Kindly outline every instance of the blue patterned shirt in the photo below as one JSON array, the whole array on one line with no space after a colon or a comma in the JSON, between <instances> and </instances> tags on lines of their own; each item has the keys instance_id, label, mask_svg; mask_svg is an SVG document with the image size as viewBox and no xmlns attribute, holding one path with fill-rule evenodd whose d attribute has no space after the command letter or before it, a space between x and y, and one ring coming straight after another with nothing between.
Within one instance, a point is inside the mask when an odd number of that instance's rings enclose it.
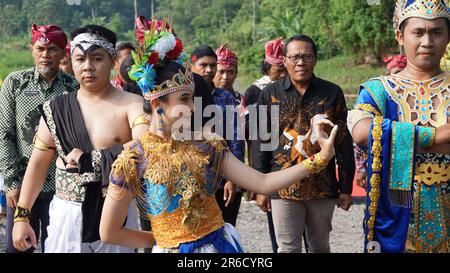
<instances>
[{"instance_id":1,"label":"blue patterned shirt","mask_svg":"<svg viewBox=\"0 0 450 273\"><path fill-rule=\"evenodd\" d=\"M223 138L226 139L226 126L227 122L226 117L226 105L232 105L235 107L239 105L239 103L233 96L229 91L222 89L218 88L214 88L213 92L212 92L214 103L222 109L223 113L223 118L224 122L223 127ZM234 131L233 136L233 140L226 140L228 147L235 157L236 156L240 161L244 162L245 145L245 140L238 140L238 137L241 132L238 129L238 123L237 121L238 117L238 113L233 114L233 125ZM222 181L222 187L224 182Z\"/></svg>"}]
</instances>

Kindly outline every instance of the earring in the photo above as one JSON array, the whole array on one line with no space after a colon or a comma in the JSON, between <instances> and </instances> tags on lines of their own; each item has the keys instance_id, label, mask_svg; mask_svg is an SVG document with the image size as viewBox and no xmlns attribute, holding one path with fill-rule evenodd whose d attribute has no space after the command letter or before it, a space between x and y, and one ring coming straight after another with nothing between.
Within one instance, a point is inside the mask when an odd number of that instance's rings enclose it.
<instances>
[{"instance_id":1,"label":"earring","mask_svg":"<svg viewBox=\"0 0 450 273\"><path fill-rule=\"evenodd\" d=\"M163 132L163 122L162 115L164 112L162 108L161 107L157 107L156 111L159 116L158 128L156 129L160 132Z\"/></svg>"}]
</instances>

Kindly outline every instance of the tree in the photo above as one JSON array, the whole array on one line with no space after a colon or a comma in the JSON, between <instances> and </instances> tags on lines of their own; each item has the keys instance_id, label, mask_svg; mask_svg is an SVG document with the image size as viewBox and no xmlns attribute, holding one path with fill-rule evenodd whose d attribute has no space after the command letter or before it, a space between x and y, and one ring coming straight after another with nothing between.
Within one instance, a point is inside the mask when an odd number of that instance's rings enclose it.
<instances>
[{"instance_id":1,"label":"tree","mask_svg":"<svg viewBox=\"0 0 450 273\"><path fill-rule=\"evenodd\" d=\"M336 37L336 41L345 52L350 53L355 53L371 54L379 57L383 56L386 50L395 47L395 43L391 20L394 8L392 1L382 0L380 5L368 5L367 1L349 0L332 1L330 13L331 18L330 22Z\"/></svg>"},{"instance_id":2,"label":"tree","mask_svg":"<svg viewBox=\"0 0 450 273\"><path fill-rule=\"evenodd\" d=\"M22 14L23 13L20 13L16 16L11 16L11 14L16 14L17 12L17 6L16 6L12 4L7 4L3 5L3 3L0 12L0 36L7 36L16 35L22 31L25 20L25 19Z\"/></svg>"}]
</instances>

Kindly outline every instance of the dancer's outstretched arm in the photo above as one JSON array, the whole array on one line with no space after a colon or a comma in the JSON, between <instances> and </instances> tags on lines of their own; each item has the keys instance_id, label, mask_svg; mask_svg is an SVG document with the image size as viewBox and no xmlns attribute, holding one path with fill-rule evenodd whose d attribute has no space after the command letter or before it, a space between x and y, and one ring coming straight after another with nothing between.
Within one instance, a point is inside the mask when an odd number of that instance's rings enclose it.
<instances>
[{"instance_id":1,"label":"dancer's outstretched arm","mask_svg":"<svg viewBox=\"0 0 450 273\"><path fill-rule=\"evenodd\" d=\"M229 180L238 185L250 191L262 194L269 194L287 187L311 174L314 170L305 166L305 164L298 164L289 168L282 170L266 174L261 173L251 168L240 161L229 152L227 152L226 157L223 163L224 176ZM334 142L336 135L338 126L335 126L328 120L321 120L316 123L313 129L314 129L317 136L317 140L321 148L321 151L315 155L317 164L317 156L322 160L326 163L333 157L335 152L334 147ZM334 127L329 136L322 130L325 125L329 125Z\"/></svg>"},{"instance_id":2,"label":"dancer's outstretched arm","mask_svg":"<svg viewBox=\"0 0 450 273\"><path fill-rule=\"evenodd\" d=\"M104 202L99 231L100 235L102 241L113 244L121 245L133 248L151 248L153 244L154 238L152 232L130 229L123 226L127 216L130 203L134 197L130 190L123 189L119 186L110 184L108 190L108 194Z\"/></svg>"}]
</instances>

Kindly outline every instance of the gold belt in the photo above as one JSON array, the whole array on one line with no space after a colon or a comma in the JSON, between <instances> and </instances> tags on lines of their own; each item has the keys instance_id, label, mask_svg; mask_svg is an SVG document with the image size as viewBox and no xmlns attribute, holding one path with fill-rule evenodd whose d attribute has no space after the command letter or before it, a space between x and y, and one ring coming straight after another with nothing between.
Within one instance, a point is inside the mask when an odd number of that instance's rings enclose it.
<instances>
[{"instance_id":1,"label":"gold belt","mask_svg":"<svg viewBox=\"0 0 450 273\"><path fill-rule=\"evenodd\" d=\"M450 166L446 164L423 163L419 164L416 164L415 175L415 180L419 183L423 183L427 185L430 185L444 183L449 180L450 172Z\"/></svg>"}]
</instances>

